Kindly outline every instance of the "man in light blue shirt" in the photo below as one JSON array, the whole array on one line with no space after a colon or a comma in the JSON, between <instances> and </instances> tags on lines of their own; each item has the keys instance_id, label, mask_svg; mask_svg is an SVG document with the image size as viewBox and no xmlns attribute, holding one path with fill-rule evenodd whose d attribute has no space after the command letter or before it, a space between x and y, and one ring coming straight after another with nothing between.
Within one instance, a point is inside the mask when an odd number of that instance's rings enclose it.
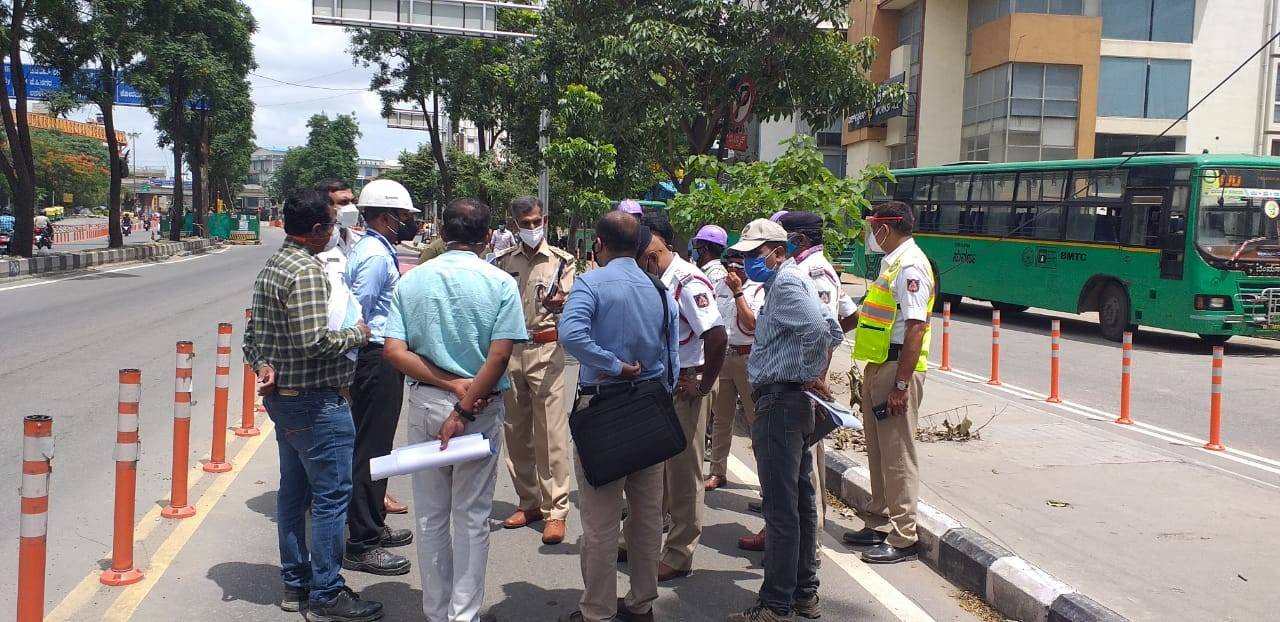
<instances>
[{"instance_id":1,"label":"man in light blue shirt","mask_svg":"<svg viewBox=\"0 0 1280 622\"><path fill-rule=\"evenodd\" d=\"M667 369L678 370L677 307L670 294L640 269L634 257L649 246L649 230L624 211L606 212L597 224L594 254L602 267L579 276L569 294L557 328L561 344L580 364L578 408L585 407L594 396L618 384L658 379L672 391ZM587 481L579 459L576 466L583 533L579 542L584 589L578 610L561 617L563 622L603 622L615 619L652 620L652 603L656 600L658 559L662 538L663 462L596 488ZM624 599L617 599L616 560L624 491L629 511L624 528L628 551L631 590Z\"/></svg>"},{"instance_id":2,"label":"man in light blue shirt","mask_svg":"<svg viewBox=\"0 0 1280 622\"><path fill-rule=\"evenodd\" d=\"M510 386L505 371L515 343L528 339L518 287L512 277L478 257L490 240L490 207L475 199L458 199L447 205L442 217L447 252L405 274L393 295L385 327L385 357L410 379L408 414L410 444L439 439L445 448L451 438L465 434L482 433L492 441L493 451L487 458L413 473L414 504L417 515L417 543L422 579L423 609L428 622L471 622L478 619L483 598L489 541L489 520L502 441L504 405L499 393Z\"/></svg>"},{"instance_id":3,"label":"man in light blue shirt","mask_svg":"<svg viewBox=\"0 0 1280 622\"><path fill-rule=\"evenodd\" d=\"M388 552L388 548L409 545L414 539L410 529L392 529L386 525L386 479L371 481L368 462L373 458L388 454L392 449L403 399L404 376L383 357L385 328L393 293L399 278L399 267L394 244L416 235L415 212L409 193L401 184L390 180L373 180L365 185L357 204L366 224L366 234L354 243L346 260L345 281L359 303L364 321L370 326L371 340L359 350L355 375L350 390L351 406L356 432L353 461L352 492L347 518L349 533L343 559L343 569L385 576L403 575L410 571L410 562L406 557ZM326 188L336 208L351 197L351 190L341 191L342 181L339 186Z\"/></svg>"}]
</instances>

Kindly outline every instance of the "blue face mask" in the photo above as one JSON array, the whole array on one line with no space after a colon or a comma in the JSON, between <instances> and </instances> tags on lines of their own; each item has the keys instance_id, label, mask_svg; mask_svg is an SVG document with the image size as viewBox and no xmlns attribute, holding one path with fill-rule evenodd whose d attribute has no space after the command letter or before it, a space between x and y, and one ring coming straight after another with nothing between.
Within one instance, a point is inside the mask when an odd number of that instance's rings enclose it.
<instances>
[{"instance_id":1,"label":"blue face mask","mask_svg":"<svg viewBox=\"0 0 1280 622\"><path fill-rule=\"evenodd\" d=\"M744 262L744 270L747 276L750 280L762 283L769 281L776 273L777 269L768 267L763 256L747 257Z\"/></svg>"},{"instance_id":2,"label":"blue face mask","mask_svg":"<svg viewBox=\"0 0 1280 622\"><path fill-rule=\"evenodd\" d=\"M689 250L691 262L695 265L700 266L702 261L701 254L697 248L691 246Z\"/></svg>"}]
</instances>

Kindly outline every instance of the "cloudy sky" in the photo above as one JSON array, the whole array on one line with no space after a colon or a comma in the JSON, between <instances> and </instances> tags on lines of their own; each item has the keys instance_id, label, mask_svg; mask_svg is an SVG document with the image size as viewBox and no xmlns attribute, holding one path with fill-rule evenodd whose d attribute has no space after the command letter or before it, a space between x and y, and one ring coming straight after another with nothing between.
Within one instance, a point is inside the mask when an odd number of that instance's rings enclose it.
<instances>
[{"instance_id":1,"label":"cloudy sky","mask_svg":"<svg viewBox=\"0 0 1280 622\"><path fill-rule=\"evenodd\" d=\"M250 77L257 107L254 122L258 146L284 148L305 143L307 118L316 113L356 113L362 134L359 144L360 156L381 159L394 159L405 149L413 150L427 137L417 131L388 129L380 115L380 102L376 95L366 91L373 70L355 66L347 50L349 38L341 27L312 25L309 0L245 0L258 21L258 31L254 36L256 60L259 66ZM138 142L137 161L138 166L172 166L172 155L157 147L154 122L146 111L139 108L117 107L116 124L121 131L143 133ZM91 117L98 111L86 108L71 116L77 120ZM313 88L283 85L270 79L300 84Z\"/></svg>"}]
</instances>

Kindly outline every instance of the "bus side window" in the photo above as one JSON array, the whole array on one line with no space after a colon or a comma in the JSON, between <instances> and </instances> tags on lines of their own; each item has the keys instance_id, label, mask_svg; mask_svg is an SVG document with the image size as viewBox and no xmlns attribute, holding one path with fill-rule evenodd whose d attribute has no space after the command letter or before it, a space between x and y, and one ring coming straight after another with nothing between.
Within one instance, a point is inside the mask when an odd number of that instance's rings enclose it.
<instances>
[{"instance_id":1,"label":"bus side window","mask_svg":"<svg viewBox=\"0 0 1280 622\"><path fill-rule=\"evenodd\" d=\"M918 230L922 232L934 232L938 231L940 206L936 204L930 204L924 206L919 209L918 226Z\"/></svg>"},{"instance_id":2,"label":"bus side window","mask_svg":"<svg viewBox=\"0 0 1280 622\"><path fill-rule=\"evenodd\" d=\"M962 206L954 204L944 204L939 206L939 216L938 231L945 233L959 233L960 229L960 222Z\"/></svg>"},{"instance_id":3,"label":"bus side window","mask_svg":"<svg viewBox=\"0 0 1280 622\"><path fill-rule=\"evenodd\" d=\"M892 184L893 188L890 195L896 200L907 202L911 202L913 198L914 187L916 178L912 177L900 177Z\"/></svg>"}]
</instances>

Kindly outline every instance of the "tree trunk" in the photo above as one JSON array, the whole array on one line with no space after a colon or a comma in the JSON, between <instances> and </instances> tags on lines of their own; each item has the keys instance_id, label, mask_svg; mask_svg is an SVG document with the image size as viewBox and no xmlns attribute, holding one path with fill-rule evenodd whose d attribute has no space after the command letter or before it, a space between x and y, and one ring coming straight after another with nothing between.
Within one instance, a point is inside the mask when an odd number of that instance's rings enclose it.
<instances>
[{"instance_id":1,"label":"tree trunk","mask_svg":"<svg viewBox=\"0 0 1280 622\"><path fill-rule=\"evenodd\" d=\"M443 145L440 130L439 98L433 94L433 100L432 113L426 116L433 158L438 170L442 195L445 202L452 200L453 196L452 178ZM425 100L419 100L419 104L425 112L426 108Z\"/></svg>"},{"instance_id":2,"label":"tree trunk","mask_svg":"<svg viewBox=\"0 0 1280 622\"><path fill-rule=\"evenodd\" d=\"M182 127L181 120L185 103L182 98L177 97L176 89L171 86L170 91L170 104L173 115L172 126L170 130L174 163L174 191L169 215L171 228L170 235L170 241L181 241L182 229L184 214L182 169L183 153L183 143L181 137Z\"/></svg>"},{"instance_id":3,"label":"tree trunk","mask_svg":"<svg viewBox=\"0 0 1280 622\"><path fill-rule=\"evenodd\" d=\"M33 253L33 235L36 198L35 173L28 120L26 78L23 71L22 46L26 37L26 15L32 6L30 0L16 0L10 3L9 42L8 49L0 50L0 61L4 61L10 68L10 77L15 95L16 109L6 97L0 97L0 108L7 144L6 153L0 154L0 167L10 187L14 203L15 229L10 242L9 254L30 257Z\"/></svg>"},{"instance_id":4,"label":"tree trunk","mask_svg":"<svg viewBox=\"0 0 1280 622\"><path fill-rule=\"evenodd\" d=\"M211 185L209 181L208 167L210 131L208 110L201 110L199 114L200 124L199 142L194 146L195 158L193 169L193 206L196 211L195 221L207 229L207 216L210 210Z\"/></svg>"},{"instance_id":5,"label":"tree trunk","mask_svg":"<svg viewBox=\"0 0 1280 622\"><path fill-rule=\"evenodd\" d=\"M114 66L108 61L103 61L101 69L102 80L99 107L102 112L107 145L110 174L109 203L109 248L121 248L124 244L121 223L121 193L122 179L126 165L120 154L120 146L115 131L113 110L115 89Z\"/></svg>"}]
</instances>

